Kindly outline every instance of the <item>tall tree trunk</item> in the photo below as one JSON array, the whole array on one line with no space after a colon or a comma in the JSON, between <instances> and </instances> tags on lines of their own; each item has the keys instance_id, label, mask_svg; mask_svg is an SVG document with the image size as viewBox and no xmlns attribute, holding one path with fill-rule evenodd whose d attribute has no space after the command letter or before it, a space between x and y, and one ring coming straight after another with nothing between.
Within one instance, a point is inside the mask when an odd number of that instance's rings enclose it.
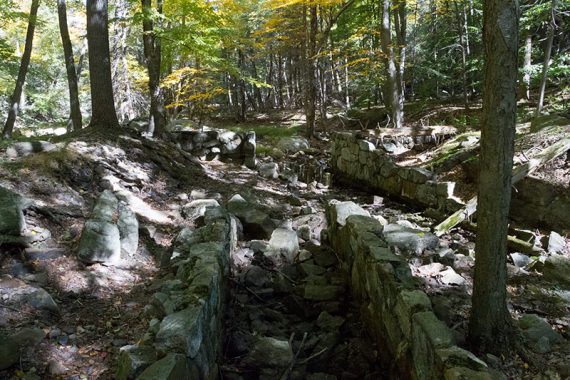
<instances>
[{"instance_id":1,"label":"tall tree trunk","mask_svg":"<svg viewBox=\"0 0 570 380\"><path fill-rule=\"evenodd\" d=\"M556 0L552 0L551 5L551 18L548 30L547 44L545 50L545 55L544 59L542 76L541 81L539 92L539 99L537 107L535 114L535 117L539 116L542 110L544 103L544 99L548 72L550 64L551 53L553 44L554 37L554 33L556 26L555 22L555 18Z\"/></svg>"},{"instance_id":2,"label":"tall tree trunk","mask_svg":"<svg viewBox=\"0 0 570 380\"><path fill-rule=\"evenodd\" d=\"M164 102L164 94L160 87L161 49L161 41L154 31L154 22L152 18L152 0L141 0L141 3L144 15L143 22L143 33L144 51L149 77L150 108L149 119L149 125L147 131L150 135L162 135L165 129L166 123L166 116ZM157 0L157 13L162 15L162 0Z\"/></svg>"},{"instance_id":3,"label":"tall tree trunk","mask_svg":"<svg viewBox=\"0 0 570 380\"><path fill-rule=\"evenodd\" d=\"M112 53L112 75L113 89L116 103L115 107L118 111L119 122L123 123L134 118L135 114L132 92L129 77L129 73L127 51L128 46L127 39L130 32L130 27L128 20L130 5L127 0L117 0L115 3L115 15L114 17L111 49Z\"/></svg>"},{"instance_id":4,"label":"tall tree trunk","mask_svg":"<svg viewBox=\"0 0 570 380\"><path fill-rule=\"evenodd\" d=\"M525 50L523 71L524 73L523 77L524 93L526 100L530 100L530 87L531 75L532 53L532 34L528 30L525 39Z\"/></svg>"},{"instance_id":5,"label":"tall tree trunk","mask_svg":"<svg viewBox=\"0 0 570 380\"><path fill-rule=\"evenodd\" d=\"M57 3L58 11L59 27L63 46L69 91L70 111L70 117L67 128L69 132L81 129L82 127L82 117L80 108L77 73L74 61L73 51L68 29L66 4L66 0L58 0Z\"/></svg>"},{"instance_id":6,"label":"tall tree trunk","mask_svg":"<svg viewBox=\"0 0 570 380\"><path fill-rule=\"evenodd\" d=\"M241 77L238 80L238 89L239 105L238 112L239 110L238 119L240 121L246 121L247 109L246 96L247 98L245 80ZM238 49L238 68L240 72L240 77L243 76L243 72L245 64L245 58L243 53L241 49Z\"/></svg>"},{"instance_id":7,"label":"tall tree trunk","mask_svg":"<svg viewBox=\"0 0 570 380\"><path fill-rule=\"evenodd\" d=\"M10 101L10 106L7 119L3 129L2 136L6 139L11 137L15 122L19 111L20 101L30 61L32 50L34 33L37 19L37 12L40 4L40 0L32 0L28 23L25 46L14 91Z\"/></svg>"},{"instance_id":8,"label":"tall tree trunk","mask_svg":"<svg viewBox=\"0 0 570 380\"><path fill-rule=\"evenodd\" d=\"M507 306L507 294L506 290L507 270L506 262L508 217L511 197L512 172L516 115L516 96L518 41L518 2L514 0L485 0L484 5L484 25L483 38L485 50L485 68L483 106L483 117L481 137L480 169L477 217L478 231L476 241L476 259L472 305L469 327L469 341L477 352L501 353L508 349L513 340L510 315Z\"/></svg>"},{"instance_id":9,"label":"tall tree trunk","mask_svg":"<svg viewBox=\"0 0 570 380\"><path fill-rule=\"evenodd\" d=\"M395 3L397 7L394 15L397 46L397 73L398 95L399 108L403 110L404 99L405 95L405 83L404 78L405 68L407 49L406 45L407 13L405 0L397 0ZM402 110L401 123L403 125L403 112Z\"/></svg>"},{"instance_id":10,"label":"tall tree trunk","mask_svg":"<svg viewBox=\"0 0 570 380\"><path fill-rule=\"evenodd\" d=\"M87 33L91 95L92 111L92 115L90 126L97 128L111 128L119 125L114 104L114 98L111 74L111 67L109 45L108 16L108 0L87 0L86 4L87 10Z\"/></svg>"},{"instance_id":11,"label":"tall tree trunk","mask_svg":"<svg viewBox=\"0 0 570 380\"><path fill-rule=\"evenodd\" d=\"M394 48L392 43L390 14L391 4L391 0L383 0L381 31L380 35L384 59L385 72L386 76L386 81L384 85L384 98L386 109L388 110L392 123L395 128L401 128L403 123L403 105L400 100L400 94L399 87L400 87L398 71L396 67Z\"/></svg>"},{"instance_id":12,"label":"tall tree trunk","mask_svg":"<svg viewBox=\"0 0 570 380\"><path fill-rule=\"evenodd\" d=\"M306 120L306 133L308 138L312 138L315 132L316 116L316 108L317 92L315 80L316 74L316 40L318 28L318 24L317 9L316 5L311 5L308 10L309 12L309 21L308 26L306 20L306 12L304 11L306 38L306 42L304 48L303 67L304 65L304 104Z\"/></svg>"},{"instance_id":13,"label":"tall tree trunk","mask_svg":"<svg viewBox=\"0 0 570 380\"><path fill-rule=\"evenodd\" d=\"M283 70L283 64L282 55L278 53L277 58L277 76L278 74L277 83L278 90L277 95L277 103L279 109L283 109L284 105L283 94L284 85Z\"/></svg>"},{"instance_id":14,"label":"tall tree trunk","mask_svg":"<svg viewBox=\"0 0 570 380\"><path fill-rule=\"evenodd\" d=\"M465 13L460 11L459 7L456 1L454 1L454 5L456 13L456 18L458 26L459 36L460 41L459 45L461 52L462 62L461 60L462 74L462 84L463 100L465 109L468 110L469 108L468 94L467 71L467 61L468 41L466 44L466 37L464 33L467 29L465 27L465 22L467 22L463 20ZM462 9L465 11L465 8Z\"/></svg>"}]
</instances>

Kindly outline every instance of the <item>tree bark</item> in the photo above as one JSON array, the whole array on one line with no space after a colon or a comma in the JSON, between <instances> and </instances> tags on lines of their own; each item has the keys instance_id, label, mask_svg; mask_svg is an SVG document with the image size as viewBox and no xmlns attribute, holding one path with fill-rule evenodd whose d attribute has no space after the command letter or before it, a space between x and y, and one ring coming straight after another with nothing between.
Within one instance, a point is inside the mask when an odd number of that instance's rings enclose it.
<instances>
[{"instance_id":1,"label":"tree bark","mask_svg":"<svg viewBox=\"0 0 570 380\"><path fill-rule=\"evenodd\" d=\"M3 129L2 135L4 139L9 139L11 137L20 106L20 101L31 57L35 27L37 18L37 12L40 4L40 0L32 0L28 23L25 46L14 91L10 101L10 106L7 119Z\"/></svg>"},{"instance_id":2,"label":"tree bark","mask_svg":"<svg viewBox=\"0 0 570 380\"><path fill-rule=\"evenodd\" d=\"M476 260L471 314L469 324L469 341L476 352L502 353L508 350L513 341L511 319L507 306L507 294L506 290L507 272L506 262L507 248L508 213L510 208L516 113L516 94L518 42L518 2L514 0L485 0L484 5L484 23L483 38L485 50L485 68L481 141L479 188L478 195L478 231L476 241Z\"/></svg>"},{"instance_id":3,"label":"tree bark","mask_svg":"<svg viewBox=\"0 0 570 380\"><path fill-rule=\"evenodd\" d=\"M119 125L116 112L114 105L114 98L111 74L111 68L109 44L108 15L108 0L87 0L86 4L87 12L87 35L91 94L92 112L92 116L90 126L97 128L111 128Z\"/></svg>"},{"instance_id":4,"label":"tree bark","mask_svg":"<svg viewBox=\"0 0 570 380\"><path fill-rule=\"evenodd\" d=\"M67 128L69 133L82 128L82 117L80 107L78 85L78 80L76 68L74 60L73 51L68 28L67 17L66 0L58 0L57 3L58 11L59 27L63 46L69 91L70 111L70 117Z\"/></svg>"},{"instance_id":5,"label":"tree bark","mask_svg":"<svg viewBox=\"0 0 570 380\"><path fill-rule=\"evenodd\" d=\"M165 129L166 123L166 116L164 102L164 95L160 87L161 49L161 43L160 38L156 36L154 29L154 23L151 17L152 9L152 0L141 0L141 3L144 15L143 22L143 35L144 51L149 77L150 108L149 121L149 125L147 131L150 135L162 135ZM157 5L157 12L162 15L162 0L158 0Z\"/></svg>"}]
</instances>

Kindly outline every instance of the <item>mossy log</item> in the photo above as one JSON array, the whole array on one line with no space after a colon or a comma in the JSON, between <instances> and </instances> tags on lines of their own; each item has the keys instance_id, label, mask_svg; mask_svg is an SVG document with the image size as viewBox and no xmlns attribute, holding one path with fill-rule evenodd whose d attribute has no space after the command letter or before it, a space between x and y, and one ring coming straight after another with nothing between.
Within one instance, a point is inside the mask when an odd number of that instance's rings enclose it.
<instances>
[{"instance_id":1,"label":"mossy log","mask_svg":"<svg viewBox=\"0 0 570 380\"><path fill-rule=\"evenodd\" d=\"M543 150L538 154L530 159L526 162L514 168L512 176L512 184L514 184L527 176L545 164L551 161L570 150L570 137L563 139ZM455 226L471 217L476 212L477 206L477 197L474 197L461 209L457 211L434 228L434 232L439 237Z\"/></svg>"},{"instance_id":2,"label":"mossy log","mask_svg":"<svg viewBox=\"0 0 570 380\"><path fill-rule=\"evenodd\" d=\"M544 255L545 251L539 247L523 240L519 239L515 236L507 235L507 244L509 251L522 253L526 254L530 256L537 256ZM474 223L466 221L460 224L465 229L475 233L477 232L477 225Z\"/></svg>"}]
</instances>

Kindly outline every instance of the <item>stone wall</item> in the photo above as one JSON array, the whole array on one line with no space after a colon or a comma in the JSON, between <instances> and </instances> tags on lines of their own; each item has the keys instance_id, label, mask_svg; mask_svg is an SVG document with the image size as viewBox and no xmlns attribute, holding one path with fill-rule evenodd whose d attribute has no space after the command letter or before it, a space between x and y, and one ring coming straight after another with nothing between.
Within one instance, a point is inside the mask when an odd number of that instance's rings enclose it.
<instances>
[{"instance_id":1,"label":"stone wall","mask_svg":"<svg viewBox=\"0 0 570 380\"><path fill-rule=\"evenodd\" d=\"M354 298L360 302L364 322L368 332L377 343L380 351L384 353L385 364L391 367L393 378L412 379L489 379L494 378L488 370L487 365L472 354L456 345L452 331L434 315L430 301L426 294L418 289L407 262L403 257L394 253L383 238L383 226L373 218L363 214L367 213L351 202L331 203L327 212L328 228L324 234L333 248L341 257L343 268L348 273L350 290Z\"/></svg>"},{"instance_id":2,"label":"stone wall","mask_svg":"<svg viewBox=\"0 0 570 380\"><path fill-rule=\"evenodd\" d=\"M239 133L231 131L205 128L198 130L186 130L174 131L170 133L170 139L184 150L203 159L211 160L215 158L228 158L244 160L244 164L249 167L255 166L256 150L256 137L255 132Z\"/></svg>"},{"instance_id":3,"label":"stone wall","mask_svg":"<svg viewBox=\"0 0 570 380\"><path fill-rule=\"evenodd\" d=\"M236 223L220 206L205 208L203 217L205 226L197 229L184 228L177 237L167 258L175 274L173 278L162 282L158 292L154 294L146 310L151 319L147 332L138 345L122 347L116 379L215 379L218 375L216 363L221 342L223 310L227 295L225 282L229 271L230 252L236 243Z\"/></svg>"},{"instance_id":4,"label":"stone wall","mask_svg":"<svg viewBox=\"0 0 570 380\"><path fill-rule=\"evenodd\" d=\"M369 141L357 138L354 134L347 132L335 133L333 142L331 165L335 180L352 184L356 182L371 189L376 189L382 192L426 207L438 209L446 213L455 211L462 206L453 195L455 182L441 182L435 181L434 173L422 168L400 166L394 163L390 156L379 150Z\"/></svg>"}]
</instances>

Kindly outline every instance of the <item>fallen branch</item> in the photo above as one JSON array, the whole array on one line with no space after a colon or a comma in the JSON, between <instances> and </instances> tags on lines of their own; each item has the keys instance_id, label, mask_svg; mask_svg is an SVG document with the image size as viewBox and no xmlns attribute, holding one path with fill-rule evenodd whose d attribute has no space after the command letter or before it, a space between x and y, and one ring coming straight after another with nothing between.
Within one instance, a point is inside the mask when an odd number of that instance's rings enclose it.
<instances>
[{"instance_id":1,"label":"fallen branch","mask_svg":"<svg viewBox=\"0 0 570 380\"><path fill-rule=\"evenodd\" d=\"M293 369L297 361L298 357L304 346L308 334L306 331L303 336L302 340L298 349L291 361L290 365L289 366L283 375L282 374L281 380L288 380L290 377L291 372ZM291 337L289 341L290 346L292 347L293 338L295 333L292 333Z\"/></svg>"},{"instance_id":2,"label":"fallen branch","mask_svg":"<svg viewBox=\"0 0 570 380\"><path fill-rule=\"evenodd\" d=\"M530 159L526 162L514 168L512 174L512 183L513 185L533 172L545 164L551 161L570 150L570 137L568 137L563 139L543 150L535 156ZM478 202L477 197L474 197L461 209L457 211L434 228L434 232L439 237L460 223L466 220L476 212Z\"/></svg>"}]
</instances>

